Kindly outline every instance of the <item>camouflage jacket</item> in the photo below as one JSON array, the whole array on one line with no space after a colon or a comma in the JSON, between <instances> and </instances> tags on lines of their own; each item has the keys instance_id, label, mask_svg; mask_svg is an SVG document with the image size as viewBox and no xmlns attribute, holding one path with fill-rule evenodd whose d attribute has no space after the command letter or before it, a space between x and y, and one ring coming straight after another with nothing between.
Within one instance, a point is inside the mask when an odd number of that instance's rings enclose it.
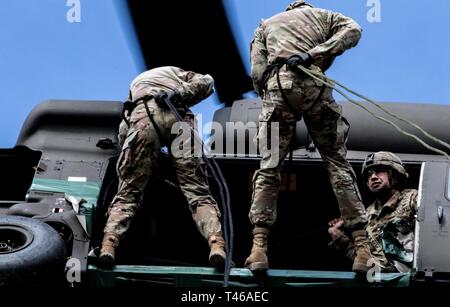
<instances>
[{"instance_id":1,"label":"camouflage jacket","mask_svg":"<svg viewBox=\"0 0 450 307\"><path fill-rule=\"evenodd\" d=\"M189 71L185 71L179 68L170 66L165 66L152 69L144 72L139 75L131 82L129 98L135 101L144 96L155 94L162 90L170 92L176 90L180 93L182 101L188 106L191 106L201 101L210 95L213 91L213 78L209 75L204 75Z\"/></svg>"},{"instance_id":2,"label":"camouflage jacket","mask_svg":"<svg viewBox=\"0 0 450 307\"><path fill-rule=\"evenodd\" d=\"M371 253L375 261L380 267L382 272L406 272L410 270L412 263L414 236L415 216L417 209L417 190L408 189L400 192L398 190L384 205L377 201L372 204L367 208L368 220L367 230ZM345 234L329 244L331 246L346 253L346 256L352 260L355 258L355 249L349 237Z\"/></svg>"},{"instance_id":3,"label":"camouflage jacket","mask_svg":"<svg viewBox=\"0 0 450 307\"><path fill-rule=\"evenodd\" d=\"M287 58L295 53L308 52L314 60L314 64L324 71L330 67L335 57L341 54L346 50L357 45L360 38L362 30L358 24L350 18L341 14L318 8L306 7L302 7L280 13L266 20L261 21L260 25L255 31L251 47L252 77L254 85L256 91L261 94L262 90L261 82L263 73L268 65L272 64L278 58Z\"/></svg>"}]
</instances>

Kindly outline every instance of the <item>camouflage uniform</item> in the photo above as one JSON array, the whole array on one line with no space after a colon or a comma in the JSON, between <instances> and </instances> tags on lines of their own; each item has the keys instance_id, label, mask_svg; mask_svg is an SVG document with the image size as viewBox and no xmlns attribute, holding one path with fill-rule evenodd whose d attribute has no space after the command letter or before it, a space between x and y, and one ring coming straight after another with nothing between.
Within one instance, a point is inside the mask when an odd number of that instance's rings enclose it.
<instances>
[{"instance_id":1,"label":"camouflage uniform","mask_svg":"<svg viewBox=\"0 0 450 307\"><path fill-rule=\"evenodd\" d=\"M146 103L161 134L161 139L151 121L143 103L137 105L128 118L130 124L129 128L124 120L120 125L119 132L119 139L122 149L117 165L117 172L119 179L118 191L111 204L108 211L109 217L104 230L105 236L111 234L121 238L128 228L133 217L139 208L143 198L143 191L152 173L158 154L163 146L169 146L172 140L171 128L178 121L168 108L161 107L152 99ZM187 200L194 220L199 230L207 240L212 234L221 234L221 225L219 221L220 213L216 202L211 195L205 175L202 168L202 159L191 155L185 155L177 157L172 156L172 161L175 166L178 182ZM203 75L173 67L161 67L144 72L131 83L130 94L134 102L147 95L153 95L162 90L169 92L176 90L180 93L181 99L187 106L191 106L209 96L213 90L213 78L208 75ZM194 127L194 114L188 110L184 116L184 120Z\"/></svg>"},{"instance_id":2,"label":"camouflage uniform","mask_svg":"<svg viewBox=\"0 0 450 307\"><path fill-rule=\"evenodd\" d=\"M338 201L341 213L347 228L362 227L367 221L367 216L356 183L356 175L346 159L346 140L349 124L341 114L341 106L336 103L332 96L332 88L324 88L321 95L322 85L306 75L283 66L279 71L280 82L289 104L284 101L274 73L265 85L262 82L264 71L279 58L287 58L295 54L306 52L311 56L314 62L310 69L323 72L329 68L335 57L357 44L362 30L353 20L340 14L317 8L313 8L308 5L296 6L304 1L297 1L288 11L280 13L262 22L256 30L251 46L252 76L255 89L263 99L262 112L260 116L260 126L255 141L262 143L270 131L270 123L279 121L279 160L274 162L269 150L260 147L262 158L260 169L256 171L253 178L254 188L249 217L253 225L268 226L273 224L276 218L276 208L277 196L280 186L280 170L282 163L289 151L292 137L295 132L296 122L303 117L309 132L324 161L334 191Z\"/></svg>"},{"instance_id":3,"label":"camouflage uniform","mask_svg":"<svg viewBox=\"0 0 450 307\"><path fill-rule=\"evenodd\" d=\"M369 219L367 229L371 254L375 262L383 272L404 272L411 269L412 261L414 238L415 215L417 210L417 190L407 189L409 190L396 191L388 201L383 204L377 201L370 205L367 210ZM351 261L355 256L355 249L353 244L348 236L344 234L329 244L330 246L344 252Z\"/></svg>"}]
</instances>

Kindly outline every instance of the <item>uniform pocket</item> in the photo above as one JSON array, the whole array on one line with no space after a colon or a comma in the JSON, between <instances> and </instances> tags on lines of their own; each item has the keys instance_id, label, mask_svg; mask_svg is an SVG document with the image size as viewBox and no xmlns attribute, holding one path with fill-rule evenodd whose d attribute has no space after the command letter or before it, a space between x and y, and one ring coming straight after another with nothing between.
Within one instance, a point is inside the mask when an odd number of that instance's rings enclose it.
<instances>
[{"instance_id":1,"label":"uniform pocket","mask_svg":"<svg viewBox=\"0 0 450 307\"><path fill-rule=\"evenodd\" d=\"M149 116L148 115L145 106L142 104L140 104L134 109L130 117L130 124L134 124L138 122L144 118ZM156 113L155 108L151 105L149 105L149 112L152 116L153 115Z\"/></svg>"},{"instance_id":2,"label":"uniform pocket","mask_svg":"<svg viewBox=\"0 0 450 307\"><path fill-rule=\"evenodd\" d=\"M275 109L275 106L271 106L269 107L263 107L261 112L259 116L259 121L262 122L269 122L272 117L273 117Z\"/></svg>"},{"instance_id":3,"label":"uniform pocket","mask_svg":"<svg viewBox=\"0 0 450 307\"><path fill-rule=\"evenodd\" d=\"M333 101L333 102L330 103L325 105L325 116L326 114L329 118L333 118L336 119L340 117L341 117L342 111L342 106Z\"/></svg>"},{"instance_id":4,"label":"uniform pocket","mask_svg":"<svg viewBox=\"0 0 450 307\"><path fill-rule=\"evenodd\" d=\"M338 147L342 147L347 142L348 134L350 128L350 124L348 122L345 118L341 116L337 121L337 129L336 146Z\"/></svg>"},{"instance_id":5,"label":"uniform pocket","mask_svg":"<svg viewBox=\"0 0 450 307\"><path fill-rule=\"evenodd\" d=\"M348 132L350 127L349 123L342 115L342 106L333 101L325 106L325 119L331 122L335 121L335 141L333 147L338 149L345 145L348 136Z\"/></svg>"},{"instance_id":6,"label":"uniform pocket","mask_svg":"<svg viewBox=\"0 0 450 307\"><path fill-rule=\"evenodd\" d=\"M122 148L124 150L128 148L133 144L135 139L138 132L138 130L132 131L131 134L129 129L129 132L125 140L124 141Z\"/></svg>"},{"instance_id":7,"label":"uniform pocket","mask_svg":"<svg viewBox=\"0 0 450 307\"><path fill-rule=\"evenodd\" d=\"M127 171L131 169L130 161L129 157L129 153L131 146L135 143L137 138L138 130L131 131L131 129L128 129L128 134L123 143L122 149L117 162L117 171L120 176L124 176L124 171Z\"/></svg>"},{"instance_id":8,"label":"uniform pocket","mask_svg":"<svg viewBox=\"0 0 450 307\"><path fill-rule=\"evenodd\" d=\"M321 106L319 114L315 114L313 130L311 132L314 136L314 141L317 146L321 146L329 150L339 150L345 145L349 128L349 125L346 119L342 117L342 107L334 102L330 102Z\"/></svg>"},{"instance_id":9,"label":"uniform pocket","mask_svg":"<svg viewBox=\"0 0 450 307\"><path fill-rule=\"evenodd\" d=\"M119 126L118 137L119 145L122 147L124 143L127 136L129 127L128 126L126 122L122 120L122 121Z\"/></svg>"},{"instance_id":10,"label":"uniform pocket","mask_svg":"<svg viewBox=\"0 0 450 307\"><path fill-rule=\"evenodd\" d=\"M268 91L275 90L279 90L279 87L278 82L276 76L274 76L268 81L267 85L267 89ZM287 90L289 90L293 88L293 81L291 80L280 80L281 88Z\"/></svg>"},{"instance_id":11,"label":"uniform pocket","mask_svg":"<svg viewBox=\"0 0 450 307\"><path fill-rule=\"evenodd\" d=\"M255 135L254 136L253 141L255 145L255 147L259 149L259 142L260 136L267 137L268 135L268 127L270 122L272 122L275 114L275 106L265 107L263 106L262 110L259 116L259 124L258 129Z\"/></svg>"}]
</instances>

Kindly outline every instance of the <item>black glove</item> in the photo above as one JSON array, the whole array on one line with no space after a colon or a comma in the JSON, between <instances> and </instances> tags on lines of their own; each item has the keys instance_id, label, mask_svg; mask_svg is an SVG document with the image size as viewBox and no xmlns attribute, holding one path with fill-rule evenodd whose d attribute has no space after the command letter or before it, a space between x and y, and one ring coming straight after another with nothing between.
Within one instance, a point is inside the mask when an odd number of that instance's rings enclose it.
<instances>
[{"instance_id":1,"label":"black glove","mask_svg":"<svg viewBox=\"0 0 450 307\"><path fill-rule=\"evenodd\" d=\"M287 59L286 64L287 65L291 67L295 67L296 66L301 65L305 67L309 67L313 62L313 60L311 56L307 53L299 53L291 56Z\"/></svg>"},{"instance_id":2,"label":"black glove","mask_svg":"<svg viewBox=\"0 0 450 307\"><path fill-rule=\"evenodd\" d=\"M154 100L156 101L159 106L165 106L166 104L165 99L169 98L167 92L163 91L159 91L159 92L153 95Z\"/></svg>"},{"instance_id":3,"label":"black glove","mask_svg":"<svg viewBox=\"0 0 450 307\"><path fill-rule=\"evenodd\" d=\"M182 99L181 95L179 91L175 89L175 90L172 91L168 93L168 97L167 98L175 105L180 104L182 100Z\"/></svg>"}]
</instances>

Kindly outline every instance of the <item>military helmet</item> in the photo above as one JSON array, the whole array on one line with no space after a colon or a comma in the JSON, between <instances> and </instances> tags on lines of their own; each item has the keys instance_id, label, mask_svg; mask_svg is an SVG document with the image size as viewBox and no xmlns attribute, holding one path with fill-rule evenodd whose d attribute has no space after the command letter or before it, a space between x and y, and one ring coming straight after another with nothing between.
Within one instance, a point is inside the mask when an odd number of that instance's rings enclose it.
<instances>
[{"instance_id":1,"label":"military helmet","mask_svg":"<svg viewBox=\"0 0 450 307\"><path fill-rule=\"evenodd\" d=\"M408 174L406 171L402 161L398 156L390 152L380 151L375 153L368 155L365 160L362 167L362 176L364 181L367 181L368 177L368 171L373 168L381 165L386 166L392 169L401 175L402 179L408 178Z\"/></svg>"},{"instance_id":2,"label":"military helmet","mask_svg":"<svg viewBox=\"0 0 450 307\"><path fill-rule=\"evenodd\" d=\"M311 7L312 7L311 5L307 3L303 0L297 0L295 1L290 4L289 5L286 9L286 11L288 11L305 5Z\"/></svg>"}]
</instances>

